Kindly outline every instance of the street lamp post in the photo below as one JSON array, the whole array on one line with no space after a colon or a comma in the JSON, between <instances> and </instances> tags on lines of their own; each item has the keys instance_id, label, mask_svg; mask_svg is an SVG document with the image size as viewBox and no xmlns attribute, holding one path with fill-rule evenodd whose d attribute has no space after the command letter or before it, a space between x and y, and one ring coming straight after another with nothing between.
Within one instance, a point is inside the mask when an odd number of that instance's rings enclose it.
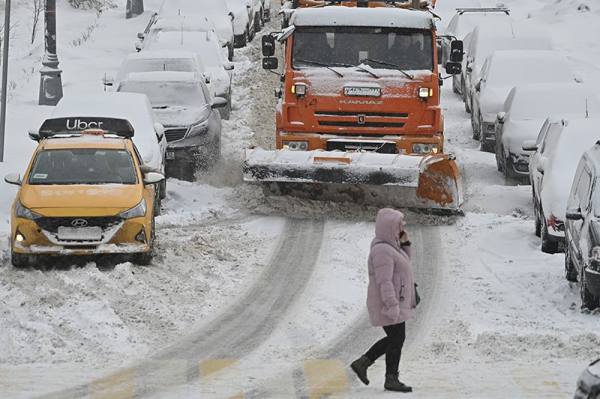
<instances>
[{"instance_id":1,"label":"street lamp post","mask_svg":"<svg viewBox=\"0 0 600 399\"><path fill-rule=\"evenodd\" d=\"M56 42L56 0L45 0L45 54L42 63L43 66L40 71L41 75L39 98L39 105L48 105L55 106L63 96L62 81L61 76L62 72L59 68L59 63L57 55Z\"/></svg>"},{"instance_id":2,"label":"street lamp post","mask_svg":"<svg viewBox=\"0 0 600 399\"><path fill-rule=\"evenodd\" d=\"M0 162L4 162L5 131L6 121L7 95L8 90L7 86L8 74L8 64L10 32L10 24L11 0L5 0L5 11L4 34L2 42L3 57L2 62L2 89L0 97L1 104L0 113Z\"/></svg>"},{"instance_id":3,"label":"street lamp post","mask_svg":"<svg viewBox=\"0 0 600 399\"><path fill-rule=\"evenodd\" d=\"M144 11L144 5L143 0L127 0L126 9L126 18L129 19L137 16L142 14Z\"/></svg>"}]
</instances>

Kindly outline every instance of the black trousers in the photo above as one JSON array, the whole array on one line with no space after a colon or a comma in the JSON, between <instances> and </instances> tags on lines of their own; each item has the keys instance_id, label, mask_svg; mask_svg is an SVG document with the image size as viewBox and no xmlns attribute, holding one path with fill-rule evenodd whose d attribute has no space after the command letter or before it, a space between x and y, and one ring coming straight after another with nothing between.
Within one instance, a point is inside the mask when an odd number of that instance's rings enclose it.
<instances>
[{"instance_id":1,"label":"black trousers","mask_svg":"<svg viewBox=\"0 0 600 399\"><path fill-rule=\"evenodd\" d=\"M365 355L369 359L374 362L384 354L386 355L386 374L397 374L402 350L406 337L405 322L399 324L383 327L384 330L387 336L383 338L374 344Z\"/></svg>"}]
</instances>

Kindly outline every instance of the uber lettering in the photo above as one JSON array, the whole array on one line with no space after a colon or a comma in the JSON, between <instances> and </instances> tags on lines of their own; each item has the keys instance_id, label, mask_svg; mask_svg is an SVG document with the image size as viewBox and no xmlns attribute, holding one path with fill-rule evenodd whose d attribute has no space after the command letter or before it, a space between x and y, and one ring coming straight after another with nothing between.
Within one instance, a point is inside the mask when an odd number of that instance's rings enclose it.
<instances>
[{"instance_id":1,"label":"uber lettering","mask_svg":"<svg viewBox=\"0 0 600 399\"><path fill-rule=\"evenodd\" d=\"M89 129L102 129L104 122L92 121L83 121L79 119L72 120L67 118L66 125L67 130L83 131Z\"/></svg>"}]
</instances>

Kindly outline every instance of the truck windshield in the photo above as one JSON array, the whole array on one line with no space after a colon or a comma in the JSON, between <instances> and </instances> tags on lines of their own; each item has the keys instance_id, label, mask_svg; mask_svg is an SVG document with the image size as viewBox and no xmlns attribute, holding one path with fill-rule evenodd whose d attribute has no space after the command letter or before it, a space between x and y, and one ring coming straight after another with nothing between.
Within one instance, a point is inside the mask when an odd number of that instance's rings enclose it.
<instances>
[{"instance_id":1,"label":"truck windshield","mask_svg":"<svg viewBox=\"0 0 600 399\"><path fill-rule=\"evenodd\" d=\"M329 27L300 27L295 30L293 41L293 65L294 69L313 67L318 63L331 66L348 65L371 64L371 60L382 61L371 66L382 69L421 70L433 71L433 42L432 33L428 30L388 28L360 27Z\"/></svg>"},{"instance_id":2,"label":"truck windshield","mask_svg":"<svg viewBox=\"0 0 600 399\"><path fill-rule=\"evenodd\" d=\"M34 185L87 185L110 184L137 184L137 175L132 158L128 151L122 150L100 149L61 149L59 150L47 150L40 152L37 156L29 177L29 184Z\"/></svg>"}]
</instances>

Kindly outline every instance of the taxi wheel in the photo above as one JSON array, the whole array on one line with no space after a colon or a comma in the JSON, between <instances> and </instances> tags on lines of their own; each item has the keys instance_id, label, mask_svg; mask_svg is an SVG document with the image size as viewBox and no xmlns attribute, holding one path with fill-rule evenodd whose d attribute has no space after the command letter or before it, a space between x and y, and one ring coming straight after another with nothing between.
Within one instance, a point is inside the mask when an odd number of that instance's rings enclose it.
<instances>
[{"instance_id":1,"label":"taxi wheel","mask_svg":"<svg viewBox=\"0 0 600 399\"><path fill-rule=\"evenodd\" d=\"M29 257L26 255L19 254L12 252L11 253L11 261L12 265L16 268L25 268L29 266Z\"/></svg>"},{"instance_id":2,"label":"taxi wheel","mask_svg":"<svg viewBox=\"0 0 600 399\"><path fill-rule=\"evenodd\" d=\"M152 217L150 241L149 245L150 247L150 251L143 253L136 254L133 260L135 264L142 266L146 266L150 265L153 259L154 255L155 230L155 217Z\"/></svg>"}]
</instances>

